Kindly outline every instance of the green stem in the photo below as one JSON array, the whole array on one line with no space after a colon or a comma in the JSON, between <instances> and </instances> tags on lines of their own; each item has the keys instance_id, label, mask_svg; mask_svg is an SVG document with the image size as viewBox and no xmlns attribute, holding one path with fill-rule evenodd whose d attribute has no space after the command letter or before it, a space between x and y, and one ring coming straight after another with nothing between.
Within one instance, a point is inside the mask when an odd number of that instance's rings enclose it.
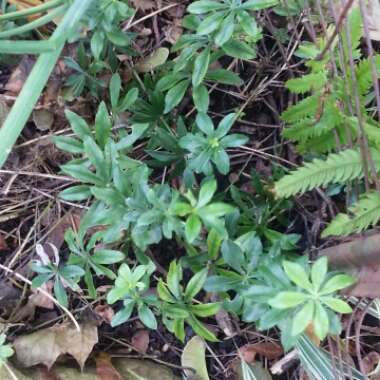
<instances>
[{"instance_id":1,"label":"green stem","mask_svg":"<svg viewBox=\"0 0 380 380\"><path fill-rule=\"evenodd\" d=\"M18 11L8 13L1 15L0 16L0 21L7 21L32 15L44 12L52 8L54 8L60 5L65 1L63 0L52 0L52 1L44 3L40 5L26 9Z\"/></svg>"},{"instance_id":2,"label":"green stem","mask_svg":"<svg viewBox=\"0 0 380 380\"><path fill-rule=\"evenodd\" d=\"M56 17L63 13L66 8L66 6L62 6L53 10L49 13L48 14L22 26L1 32L0 33L0 39L3 38L8 38L12 36L23 34L30 31L45 25L51 21Z\"/></svg>"},{"instance_id":3,"label":"green stem","mask_svg":"<svg viewBox=\"0 0 380 380\"><path fill-rule=\"evenodd\" d=\"M1 40L0 45L0 54L22 54L20 55L28 54L39 54L55 50L57 48L58 42L49 40L47 41L23 41L5 40Z\"/></svg>"},{"instance_id":4,"label":"green stem","mask_svg":"<svg viewBox=\"0 0 380 380\"><path fill-rule=\"evenodd\" d=\"M0 130L0 168L2 167L22 130L34 108L50 76L60 56L66 40L69 38L74 27L76 27L93 0L75 0L66 13L62 20L51 37L51 41L60 41L54 51L41 54L36 62L8 116Z\"/></svg>"}]
</instances>

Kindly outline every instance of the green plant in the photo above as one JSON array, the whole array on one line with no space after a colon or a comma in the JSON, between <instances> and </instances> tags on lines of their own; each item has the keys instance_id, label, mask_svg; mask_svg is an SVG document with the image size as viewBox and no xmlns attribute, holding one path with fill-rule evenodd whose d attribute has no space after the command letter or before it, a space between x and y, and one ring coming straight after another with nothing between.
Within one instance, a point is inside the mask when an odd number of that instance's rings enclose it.
<instances>
[{"instance_id":1,"label":"green plant","mask_svg":"<svg viewBox=\"0 0 380 380\"><path fill-rule=\"evenodd\" d=\"M343 62L339 58L338 48L334 47L334 54L339 75L335 75L327 55L322 59L318 59L326 44L326 40L320 39L318 45L305 44L300 48L299 55L309 59L307 65L312 71L299 78L288 80L287 85L290 91L300 94L312 93L291 107L282 114L283 120L289 125L284 132L284 136L298 143L298 149L302 152L326 153L335 149L337 142L342 146L346 145L359 146L359 148L345 149L338 153L330 153L325 160L317 158L285 176L275 184L275 194L280 197L285 197L335 183L345 184L349 181L366 179L368 183L374 182L380 170L380 157L378 151L380 124L372 116L367 105L372 85L372 70L369 58L361 59L359 46L363 31L361 16L358 8L353 8L349 15L351 34L342 33L343 48L346 53L349 45L351 45L352 54L356 61L352 74L348 54ZM369 226L377 223L380 218L380 196L374 192L366 192L360 196L358 203L350 208L348 214L339 214L323 232L321 236L338 235L347 235L353 232L360 232ZM376 55L374 59L377 75L380 75L380 56ZM361 105L355 107L355 97ZM346 78L342 75L346 71Z\"/></svg>"},{"instance_id":2,"label":"green plant","mask_svg":"<svg viewBox=\"0 0 380 380\"><path fill-rule=\"evenodd\" d=\"M101 239L103 232L94 233L86 244L84 244L84 234L80 230L77 235L72 229L68 229L65 234L65 240L69 247L71 254L68 261L68 265L73 265L82 268L84 271L84 279L90 298L96 298L96 291L93 277L93 273L99 276L105 276L112 280L116 278L116 276L113 271L106 267L106 265L114 264L122 261L125 257L123 253L119 251L105 248L96 247L97 242Z\"/></svg>"},{"instance_id":3,"label":"green plant","mask_svg":"<svg viewBox=\"0 0 380 380\"><path fill-rule=\"evenodd\" d=\"M166 284L161 278L157 286L157 291L159 296L162 301L161 310L163 317L163 321L166 327L182 341L185 339L185 330L184 326L185 322L191 326L196 334L210 341L217 341L216 336L199 321L199 317L204 318L212 316L216 314L220 307L220 303L195 303L193 299L202 289L207 277L207 267L195 274L188 282L184 290L181 284L183 277L183 273L181 265L173 261L170 265L166 280Z\"/></svg>"},{"instance_id":4,"label":"green plant","mask_svg":"<svg viewBox=\"0 0 380 380\"><path fill-rule=\"evenodd\" d=\"M233 113L226 116L221 120L216 129L210 117L206 114L198 113L196 120L197 127L201 133L190 133L182 137L179 142L180 146L190 152L188 156L188 167L197 173L203 173L210 176L213 172L212 162L216 166L217 170L222 174L226 175L230 169L230 162L229 157L226 151L227 148L238 147L245 144L248 140L246 136L239 134L227 134L231 128L236 117Z\"/></svg>"},{"instance_id":5,"label":"green plant","mask_svg":"<svg viewBox=\"0 0 380 380\"><path fill-rule=\"evenodd\" d=\"M39 259L31 263L31 269L38 274L32 279L32 287L37 288L50 281L54 281L54 294L58 302L67 308L68 302L68 297L65 289L69 288L74 291L78 291L80 288L78 285L79 279L86 273L80 266L74 265L69 265L61 262L57 248L53 245L50 246L54 253L54 261L52 262L42 246L37 244L36 249Z\"/></svg>"},{"instance_id":6,"label":"green plant","mask_svg":"<svg viewBox=\"0 0 380 380\"><path fill-rule=\"evenodd\" d=\"M123 300L123 308L115 314L112 320L112 326L117 326L127 321L130 317L134 309L137 308L137 313L139 318L148 328L155 329L157 328L157 323L156 318L151 309L153 307L158 306L157 297L153 294L148 293L150 282L150 277L155 270L155 266L151 263L147 265L139 265L132 269L125 263L120 266L114 286L107 295L107 302L113 305L116 301Z\"/></svg>"},{"instance_id":7,"label":"green plant","mask_svg":"<svg viewBox=\"0 0 380 380\"><path fill-rule=\"evenodd\" d=\"M354 278L345 274L328 274L328 266L326 257L321 257L314 263L308 272L301 264L288 261L284 261L283 266L285 272L288 277L298 288L291 291L284 291L279 293L272 299L268 301L270 306L277 309L285 309L291 312L292 324L291 335L296 336L304 332L308 325L312 324L314 332L319 339L323 340L332 328L336 332L336 320L335 315L328 312L328 309L340 313L350 313L352 310L348 304L337 296L336 292L349 286L355 282Z\"/></svg>"},{"instance_id":8,"label":"green plant","mask_svg":"<svg viewBox=\"0 0 380 380\"><path fill-rule=\"evenodd\" d=\"M5 364L10 357L14 354L14 351L11 346L12 345L6 344L6 335L7 334L3 333L1 334L0 335L0 367Z\"/></svg>"},{"instance_id":9,"label":"green plant","mask_svg":"<svg viewBox=\"0 0 380 380\"><path fill-rule=\"evenodd\" d=\"M233 206L226 203L218 202L211 202L217 188L217 184L215 180L210 180L202 184L199 192L198 199L196 199L192 191L188 190L184 195L188 202L176 202L173 206L173 213L180 216L186 216L185 235L188 242L191 243L199 236L203 224L210 229L215 229L221 236L226 236L224 221L222 217L234 210Z\"/></svg>"},{"instance_id":10,"label":"green plant","mask_svg":"<svg viewBox=\"0 0 380 380\"><path fill-rule=\"evenodd\" d=\"M188 88L192 85L192 94L195 106L199 112L207 112L209 104L209 93L203 81L215 81L222 84L233 85L241 84L240 78L232 72L224 69L211 69L210 65L224 55L241 59L252 59L256 56L255 45L262 36L260 28L249 12L264 9L277 4L277 0L252 1L231 0L211 1L196 1L190 4L188 8L189 15L183 19L184 26L191 32L182 36L172 49L173 52L180 52L171 68L171 72L165 75L157 84L157 89L165 93L165 113L169 112L181 102Z\"/></svg>"}]
</instances>

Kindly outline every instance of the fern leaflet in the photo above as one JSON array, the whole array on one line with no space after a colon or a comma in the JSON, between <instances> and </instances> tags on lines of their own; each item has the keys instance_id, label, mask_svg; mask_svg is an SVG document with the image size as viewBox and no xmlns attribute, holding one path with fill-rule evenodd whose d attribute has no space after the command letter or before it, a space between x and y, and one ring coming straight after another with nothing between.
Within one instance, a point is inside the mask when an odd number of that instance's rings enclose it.
<instances>
[{"instance_id":1,"label":"fern leaflet","mask_svg":"<svg viewBox=\"0 0 380 380\"><path fill-rule=\"evenodd\" d=\"M358 203L349 209L349 211L352 215L340 213L336 217L322 233L322 237L325 237L333 235L345 236L355 232L360 232L366 229L368 226L376 224L380 219L380 193L373 191L365 194L359 199Z\"/></svg>"},{"instance_id":2,"label":"fern leaflet","mask_svg":"<svg viewBox=\"0 0 380 380\"><path fill-rule=\"evenodd\" d=\"M330 154L326 160L316 159L311 162L307 163L302 167L285 176L275 184L275 191L277 196L282 197L287 197L299 193L303 193L314 188L321 186L325 186L331 183L341 183L358 178L364 177L361 153L359 149L350 149L338 153ZM377 151L373 150L371 152L377 170L380 170L380 155Z\"/></svg>"}]
</instances>

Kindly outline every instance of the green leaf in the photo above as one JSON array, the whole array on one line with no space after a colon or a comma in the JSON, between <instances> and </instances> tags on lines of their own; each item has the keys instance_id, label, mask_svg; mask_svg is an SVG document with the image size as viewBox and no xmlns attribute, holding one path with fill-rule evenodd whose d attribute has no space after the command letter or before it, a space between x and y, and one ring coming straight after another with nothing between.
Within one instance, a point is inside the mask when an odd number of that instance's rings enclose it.
<instances>
[{"instance_id":1,"label":"green leaf","mask_svg":"<svg viewBox=\"0 0 380 380\"><path fill-rule=\"evenodd\" d=\"M200 380L209 380L208 372L207 369L205 352L206 346L202 338L195 336L191 338L184 348L182 353L181 360L181 365L185 368L193 368L194 372L186 370L188 376L196 376Z\"/></svg>"},{"instance_id":2,"label":"green leaf","mask_svg":"<svg viewBox=\"0 0 380 380\"><path fill-rule=\"evenodd\" d=\"M121 79L120 74L116 73L112 75L109 86L111 104L112 108L116 108L117 105L119 100L121 87Z\"/></svg>"},{"instance_id":3,"label":"green leaf","mask_svg":"<svg viewBox=\"0 0 380 380\"><path fill-rule=\"evenodd\" d=\"M184 296L186 301L189 302L201 291L206 280L208 275L208 270L209 269L205 268L204 269L195 274L189 281L186 287Z\"/></svg>"},{"instance_id":4,"label":"green leaf","mask_svg":"<svg viewBox=\"0 0 380 380\"><path fill-rule=\"evenodd\" d=\"M213 152L213 154L212 159L220 173L226 175L229 173L230 169L230 162L229 157L227 153L224 149L218 149L217 151Z\"/></svg>"},{"instance_id":5,"label":"green leaf","mask_svg":"<svg viewBox=\"0 0 380 380\"><path fill-rule=\"evenodd\" d=\"M304 331L308 325L312 320L314 315L314 303L311 299L303 306L301 310L296 313L293 320L292 329L292 335L294 336L298 335Z\"/></svg>"},{"instance_id":6,"label":"green leaf","mask_svg":"<svg viewBox=\"0 0 380 380\"><path fill-rule=\"evenodd\" d=\"M230 113L223 118L218 125L217 129L216 130L216 137L221 138L225 136L230 130L233 125L234 121L235 121L236 115L235 113Z\"/></svg>"},{"instance_id":7,"label":"green leaf","mask_svg":"<svg viewBox=\"0 0 380 380\"><path fill-rule=\"evenodd\" d=\"M190 4L187 9L189 13L195 14L199 14L208 13L209 11L213 11L223 9L227 7L226 4L223 4L217 1L207 0L203 0L199 1L196 1Z\"/></svg>"},{"instance_id":8,"label":"green leaf","mask_svg":"<svg viewBox=\"0 0 380 380\"><path fill-rule=\"evenodd\" d=\"M190 83L190 79L186 79L180 82L168 91L165 97L165 108L164 112L167 113L170 111L179 104L182 100L188 88Z\"/></svg>"},{"instance_id":9,"label":"green leaf","mask_svg":"<svg viewBox=\"0 0 380 380\"><path fill-rule=\"evenodd\" d=\"M198 55L194 62L194 67L192 75L192 81L193 87L196 87L200 85L205 77L206 73L207 73L210 60L210 48L206 48Z\"/></svg>"},{"instance_id":10,"label":"green leaf","mask_svg":"<svg viewBox=\"0 0 380 380\"><path fill-rule=\"evenodd\" d=\"M328 268L328 262L327 257L321 257L312 265L311 272L311 279L314 290L317 292L320 290L320 286L321 286L326 276Z\"/></svg>"},{"instance_id":11,"label":"green leaf","mask_svg":"<svg viewBox=\"0 0 380 380\"><path fill-rule=\"evenodd\" d=\"M182 295L182 289L180 285L181 278L182 272L181 266L176 263L176 261L172 261L170 264L169 269L167 276L167 284L169 289L174 296L178 299L180 299Z\"/></svg>"},{"instance_id":12,"label":"green leaf","mask_svg":"<svg viewBox=\"0 0 380 380\"><path fill-rule=\"evenodd\" d=\"M217 187L217 183L215 179L212 179L202 184L199 194L198 200L197 207L200 208L206 205L210 202L216 191Z\"/></svg>"},{"instance_id":13,"label":"green leaf","mask_svg":"<svg viewBox=\"0 0 380 380\"><path fill-rule=\"evenodd\" d=\"M207 240L208 256L210 259L215 260L218 256L218 255L222 241L221 237L215 229L211 229L211 230L208 234Z\"/></svg>"},{"instance_id":14,"label":"green leaf","mask_svg":"<svg viewBox=\"0 0 380 380\"><path fill-rule=\"evenodd\" d=\"M223 45L230 40L233 34L235 26L235 18L233 13L230 14L230 15L225 18L221 24L218 32L215 37L215 42L217 46L221 46Z\"/></svg>"},{"instance_id":15,"label":"green leaf","mask_svg":"<svg viewBox=\"0 0 380 380\"><path fill-rule=\"evenodd\" d=\"M154 314L153 313L147 305L143 304L138 307L138 316L144 325L151 329L156 330L157 328L157 321Z\"/></svg>"},{"instance_id":16,"label":"green leaf","mask_svg":"<svg viewBox=\"0 0 380 380\"><path fill-rule=\"evenodd\" d=\"M194 214L193 214L187 219L185 227L185 235L188 242L191 243L198 237L201 230L201 228L202 224L200 219Z\"/></svg>"},{"instance_id":17,"label":"green leaf","mask_svg":"<svg viewBox=\"0 0 380 380\"><path fill-rule=\"evenodd\" d=\"M209 107L210 98L209 97L209 93L206 87L202 84L200 84L200 85L194 88L193 89L193 98L194 104L198 112L205 113L206 113Z\"/></svg>"},{"instance_id":18,"label":"green leaf","mask_svg":"<svg viewBox=\"0 0 380 380\"><path fill-rule=\"evenodd\" d=\"M65 110L65 116L68 121L69 121L71 128L77 136L78 136L82 139L83 139L87 136L92 136L91 130L90 129L88 125L84 119L75 113L69 110Z\"/></svg>"},{"instance_id":19,"label":"green leaf","mask_svg":"<svg viewBox=\"0 0 380 380\"><path fill-rule=\"evenodd\" d=\"M289 261L284 261L283 263L283 267L285 272L290 280L300 287L309 291L309 292L313 292L313 288L311 283L310 282L307 274L305 270L300 264L291 262Z\"/></svg>"},{"instance_id":20,"label":"green leaf","mask_svg":"<svg viewBox=\"0 0 380 380\"><path fill-rule=\"evenodd\" d=\"M185 216L191 213L193 209L190 204L183 202L179 202L175 203L172 209L173 214L181 216Z\"/></svg>"},{"instance_id":21,"label":"green leaf","mask_svg":"<svg viewBox=\"0 0 380 380\"><path fill-rule=\"evenodd\" d=\"M95 60L99 60L104 47L104 43L105 37L102 31L97 29L91 38L90 44L91 48L91 51L95 59Z\"/></svg>"},{"instance_id":22,"label":"green leaf","mask_svg":"<svg viewBox=\"0 0 380 380\"><path fill-rule=\"evenodd\" d=\"M127 34L124 33L120 30L112 30L111 32L107 32L107 36L110 41L114 44L118 46L126 46L130 44L130 39Z\"/></svg>"},{"instance_id":23,"label":"green leaf","mask_svg":"<svg viewBox=\"0 0 380 380\"><path fill-rule=\"evenodd\" d=\"M247 34L248 35L253 38L258 38L260 35L260 31L257 25L255 18L251 16L248 12L244 11L240 11L238 14L239 22L243 29Z\"/></svg>"},{"instance_id":24,"label":"green leaf","mask_svg":"<svg viewBox=\"0 0 380 380\"><path fill-rule=\"evenodd\" d=\"M112 125L111 122L105 102L101 102L98 109L95 120L95 133L96 139L100 146L104 147L109 137L111 130Z\"/></svg>"},{"instance_id":25,"label":"green leaf","mask_svg":"<svg viewBox=\"0 0 380 380\"><path fill-rule=\"evenodd\" d=\"M318 302L315 306L315 314L313 322L314 332L319 339L323 340L326 336L328 332L329 326L329 319L327 314L326 311L322 305Z\"/></svg>"},{"instance_id":26,"label":"green leaf","mask_svg":"<svg viewBox=\"0 0 380 380\"><path fill-rule=\"evenodd\" d=\"M62 305L66 307L68 306L68 300L66 292L64 288L60 279L58 278L57 278L54 283L54 294L56 298L60 305Z\"/></svg>"},{"instance_id":27,"label":"green leaf","mask_svg":"<svg viewBox=\"0 0 380 380\"><path fill-rule=\"evenodd\" d=\"M190 309L193 314L197 316L206 318L207 317L213 316L219 311L221 307L221 303L209 303L207 304L202 304L192 305L191 304Z\"/></svg>"},{"instance_id":28,"label":"green leaf","mask_svg":"<svg viewBox=\"0 0 380 380\"><path fill-rule=\"evenodd\" d=\"M220 202L216 202L211 204L210 204L201 208L202 209L198 209L197 213L201 218L214 217L220 217L225 215L234 211L235 209L232 205L225 203Z\"/></svg>"},{"instance_id":29,"label":"green leaf","mask_svg":"<svg viewBox=\"0 0 380 380\"><path fill-rule=\"evenodd\" d=\"M324 295L329 294L348 287L355 283L356 279L351 276L343 274L339 274L341 275L337 275L333 276L330 280L328 280L322 288L320 292L321 295Z\"/></svg>"},{"instance_id":30,"label":"green leaf","mask_svg":"<svg viewBox=\"0 0 380 380\"><path fill-rule=\"evenodd\" d=\"M59 193L60 198L67 201L80 201L88 199L92 195L89 186L85 185L77 185L66 189Z\"/></svg>"},{"instance_id":31,"label":"green leaf","mask_svg":"<svg viewBox=\"0 0 380 380\"><path fill-rule=\"evenodd\" d=\"M256 53L255 49L246 43L242 41L231 39L231 40L222 46L222 48L226 54L234 58L242 59L244 60L248 60L252 59L256 57Z\"/></svg>"},{"instance_id":32,"label":"green leaf","mask_svg":"<svg viewBox=\"0 0 380 380\"><path fill-rule=\"evenodd\" d=\"M125 257L125 256L122 252L114 250L106 249L99 249L95 251L95 252L92 256L93 261L99 264L113 264L122 261Z\"/></svg>"},{"instance_id":33,"label":"green leaf","mask_svg":"<svg viewBox=\"0 0 380 380\"><path fill-rule=\"evenodd\" d=\"M275 308L281 309L285 309L294 307L304 302L308 299L307 295L303 293L299 293L290 291L284 291L286 292L281 292L278 294L272 299L268 301L269 305L270 305Z\"/></svg>"},{"instance_id":34,"label":"green leaf","mask_svg":"<svg viewBox=\"0 0 380 380\"><path fill-rule=\"evenodd\" d=\"M225 16L225 12L215 12L209 16L204 19L199 25L197 29L197 34L202 35L208 35L210 34L219 28Z\"/></svg>"},{"instance_id":35,"label":"green leaf","mask_svg":"<svg viewBox=\"0 0 380 380\"><path fill-rule=\"evenodd\" d=\"M162 300L169 303L173 303L175 302L175 298L171 295L163 281L160 279L157 285L157 292L161 300Z\"/></svg>"},{"instance_id":36,"label":"green leaf","mask_svg":"<svg viewBox=\"0 0 380 380\"><path fill-rule=\"evenodd\" d=\"M201 131L207 135L209 135L213 133L214 131L214 126L211 118L205 113L198 113L196 117L196 122L197 126Z\"/></svg>"},{"instance_id":37,"label":"green leaf","mask_svg":"<svg viewBox=\"0 0 380 380\"><path fill-rule=\"evenodd\" d=\"M218 340L213 333L204 326L196 317L191 314L190 314L188 318L186 320L190 325L193 329L196 334L212 342L217 342Z\"/></svg>"},{"instance_id":38,"label":"green leaf","mask_svg":"<svg viewBox=\"0 0 380 380\"><path fill-rule=\"evenodd\" d=\"M135 301L131 300L128 300L124 302L124 308L118 312L116 313L111 322L111 326L114 327L124 323L128 321L129 320L132 313L135 305Z\"/></svg>"},{"instance_id":39,"label":"green leaf","mask_svg":"<svg viewBox=\"0 0 380 380\"><path fill-rule=\"evenodd\" d=\"M339 313L345 314L346 313L351 313L352 309L349 305L349 304L342 300L337 298L329 297L322 297L321 300L326 305L333 310Z\"/></svg>"},{"instance_id":40,"label":"green leaf","mask_svg":"<svg viewBox=\"0 0 380 380\"><path fill-rule=\"evenodd\" d=\"M54 136L53 141L57 147L61 150L71 153L75 154L79 154L83 153L83 147L82 143L78 140L74 138L66 136Z\"/></svg>"},{"instance_id":41,"label":"green leaf","mask_svg":"<svg viewBox=\"0 0 380 380\"><path fill-rule=\"evenodd\" d=\"M67 164L61 166L61 170L65 173L83 182L87 183L91 183L96 185L101 186L103 185L103 181L99 177L84 166L84 165Z\"/></svg>"},{"instance_id":42,"label":"green leaf","mask_svg":"<svg viewBox=\"0 0 380 380\"><path fill-rule=\"evenodd\" d=\"M235 73L229 70L223 69L218 69L214 70L209 70L206 75L205 79L217 82L221 84L231 85L235 85L240 86L243 82L239 76Z\"/></svg>"},{"instance_id":43,"label":"green leaf","mask_svg":"<svg viewBox=\"0 0 380 380\"><path fill-rule=\"evenodd\" d=\"M240 9L255 11L263 9L274 6L278 4L278 0L249 0L239 7L242 8Z\"/></svg>"}]
</instances>

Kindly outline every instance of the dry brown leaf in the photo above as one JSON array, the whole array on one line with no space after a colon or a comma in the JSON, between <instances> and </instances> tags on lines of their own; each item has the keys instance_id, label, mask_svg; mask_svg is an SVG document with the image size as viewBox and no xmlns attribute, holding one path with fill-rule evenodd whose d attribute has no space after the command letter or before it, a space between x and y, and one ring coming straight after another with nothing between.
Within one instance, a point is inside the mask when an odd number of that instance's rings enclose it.
<instances>
[{"instance_id":1,"label":"dry brown leaf","mask_svg":"<svg viewBox=\"0 0 380 380\"><path fill-rule=\"evenodd\" d=\"M165 63L169 55L169 49L162 47L156 50L149 56L145 58L139 62L135 65L135 70L140 73L145 73L149 72L153 70L157 67Z\"/></svg>"},{"instance_id":2,"label":"dry brown leaf","mask_svg":"<svg viewBox=\"0 0 380 380\"><path fill-rule=\"evenodd\" d=\"M39 109L33 111L33 121L38 130L43 131L50 130L54 123L54 114L52 111L45 109Z\"/></svg>"},{"instance_id":3,"label":"dry brown leaf","mask_svg":"<svg viewBox=\"0 0 380 380\"><path fill-rule=\"evenodd\" d=\"M147 351L149 346L149 341L150 341L149 337L149 333L146 329L141 329L136 332L132 337L131 342L132 345L139 353L146 354Z\"/></svg>"},{"instance_id":4,"label":"dry brown leaf","mask_svg":"<svg viewBox=\"0 0 380 380\"><path fill-rule=\"evenodd\" d=\"M22 88L34 64L35 60L28 55L24 55L19 64L16 68L12 73L6 85L4 89L12 95L18 95Z\"/></svg>"},{"instance_id":5,"label":"dry brown leaf","mask_svg":"<svg viewBox=\"0 0 380 380\"><path fill-rule=\"evenodd\" d=\"M239 350L244 360L248 363L254 363L258 354L265 357L268 359L275 359L283 355L283 350L281 346L276 343L272 342L259 342L261 343L247 344L239 348Z\"/></svg>"},{"instance_id":6,"label":"dry brown leaf","mask_svg":"<svg viewBox=\"0 0 380 380\"><path fill-rule=\"evenodd\" d=\"M29 297L28 303L29 302L36 307L39 307L51 310L54 309L54 302L49 298L45 295L39 291L35 289L32 289L32 293ZM52 295L53 283L52 281L47 281L49 282L44 283L41 287L45 292Z\"/></svg>"},{"instance_id":7,"label":"dry brown leaf","mask_svg":"<svg viewBox=\"0 0 380 380\"><path fill-rule=\"evenodd\" d=\"M4 235L0 233L0 251L5 250L7 250L9 248L5 240Z\"/></svg>"},{"instance_id":8,"label":"dry brown leaf","mask_svg":"<svg viewBox=\"0 0 380 380\"><path fill-rule=\"evenodd\" d=\"M156 7L156 5L154 1L152 0L131 0L131 2L136 9L139 9L143 11L150 10Z\"/></svg>"},{"instance_id":9,"label":"dry brown leaf","mask_svg":"<svg viewBox=\"0 0 380 380\"><path fill-rule=\"evenodd\" d=\"M94 346L98 341L97 327L92 324L82 324L80 333L73 325L64 324L38 331L34 333L17 338L14 342L13 346L20 364L26 367L29 367L40 364L45 364L49 369L55 362L60 355L69 354L74 357L82 369Z\"/></svg>"},{"instance_id":10,"label":"dry brown leaf","mask_svg":"<svg viewBox=\"0 0 380 380\"><path fill-rule=\"evenodd\" d=\"M106 322L106 323L110 324L114 316L114 311L110 306L106 305L97 305L94 309L95 314L100 317L102 322Z\"/></svg>"},{"instance_id":11,"label":"dry brown leaf","mask_svg":"<svg viewBox=\"0 0 380 380\"><path fill-rule=\"evenodd\" d=\"M123 379L119 373L111 363L111 359L109 355L105 353L100 353L96 359L96 373L99 380L123 380Z\"/></svg>"}]
</instances>

